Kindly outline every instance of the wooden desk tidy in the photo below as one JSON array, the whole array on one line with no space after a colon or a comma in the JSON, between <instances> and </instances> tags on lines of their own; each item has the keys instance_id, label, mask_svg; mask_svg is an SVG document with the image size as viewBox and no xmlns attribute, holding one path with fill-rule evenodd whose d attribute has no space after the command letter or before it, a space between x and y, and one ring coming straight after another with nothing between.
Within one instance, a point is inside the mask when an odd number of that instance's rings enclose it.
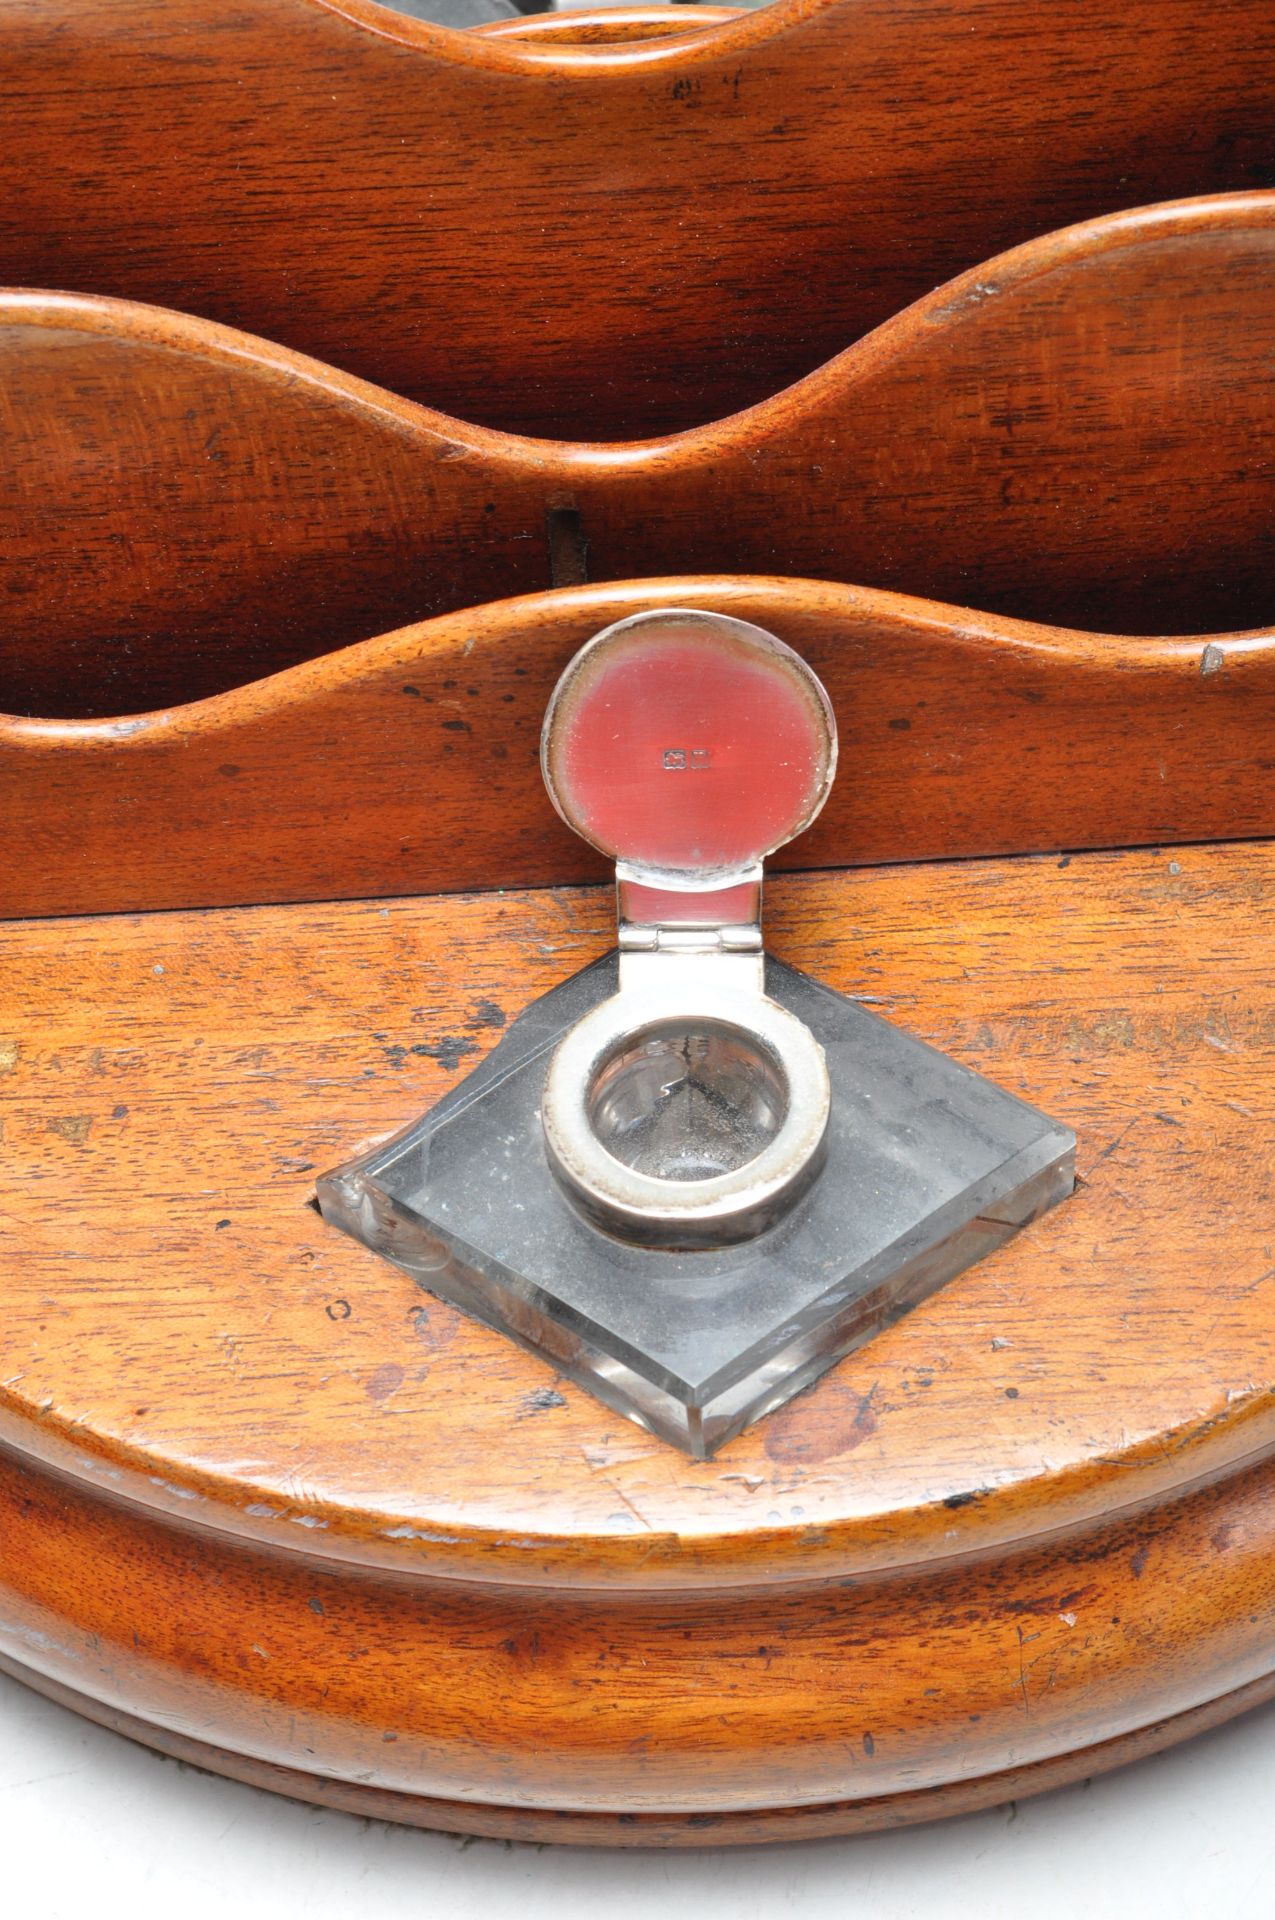
<instances>
[{"instance_id":1,"label":"wooden desk tidy","mask_svg":"<svg viewBox=\"0 0 1275 1920\"><path fill-rule=\"evenodd\" d=\"M328 0L12 0L0 16L0 60L25 76L3 164L0 323L0 675L0 1666L84 1713L182 1758L330 1806L482 1834L624 1845L753 1842L898 1824L1034 1792L1157 1749L1275 1693L1275 640L1270 594L1275 226L1269 8L1252 4L1022 7L790 0L751 18L516 23L472 37ZM1053 1114L1077 1134L1078 1193L707 1461L688 1459L322 1223L314 1176L412 1119L484 1056L524 1005L605 949L615 922L599 864L552 814L535 757L545 700L576 647L623 613L688 604L760 622L800 652L827 682L841 735L841 779L769 891L770 948ZM939 111L979 81L978 112Z\"/></svg>"}]
</instances>

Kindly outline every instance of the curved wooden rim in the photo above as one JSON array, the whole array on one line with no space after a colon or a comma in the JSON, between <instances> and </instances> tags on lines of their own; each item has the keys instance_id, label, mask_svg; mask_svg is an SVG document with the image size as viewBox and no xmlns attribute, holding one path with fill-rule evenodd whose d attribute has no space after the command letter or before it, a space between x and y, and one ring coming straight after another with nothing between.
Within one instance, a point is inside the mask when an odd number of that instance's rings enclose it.
<instances>
[{"instance_id":1,"label":"curved wooden rim","mask_svg":"<svg viewBox=\"0 0 1275 1920\"><path fill-rule=\"evenodd\" d=\"M300 1529L293 1544L267 1546L206 1535L0 1455L0 1497L7 1551L0 1566L0 1648L9 1659L153 1726L197 1733L226 1753L347 1783L375 1784L406 1804L460 1801L482 1812L549 1822L577 1812L593 1825L641 1810L647 1832L712 1815L724 1839L804 1809L888 1808L926 1791L938 1811L959 1801L962 1781L1058 1761L1091 1744L1123 1739L1253 1686L1272 1674L1273 1475L1270 1463L1052 1540L1012 1541L996 1556L930 1565L919 1578L744 1584L702 1592L591 1592L568 1580L546 1593L493 1580L460 1585L432 1580L427 1565L379 1576L316 1562ZM526 1544L510 1536L504 1557L514 1559Z\"/></svg>"},{"instance_id":2,"label":"curved wooden rim","mask_svg":"<svg viewBox=\"0 0 1275 1920\"><path fill-rule=\"evenodd\" d=\"M757 9L713 9L725 17L698 24L689 21L682 34L598 44L568 42L565 31L542 30L519 33L516 22L502 32L449 27L396 12L374 0L292 0L292 4L333 14L358 29L461 65L507 71L554 67L565 71L616 72L659 60L693 68L700 53L743 52L846 6L846 0L772 0Z\"/></svg>"},{"instance_id":3,"label":"curved wooden rim","mask_svg":"<svg viewBox=\"0 0 1275 1920\"><path fill-rule=\"evenodd\" d=\"M38 1428L0 1403L0 1448L73 1484L197 1534L262 1545L318 1566L346 1567L517 1590L566 1585L575 1590L638 1593L780 1587L844 1578L916 1576L1014 1551L1042 1547L1095 1525L1105 1529L1169 1500L1188 1496L1265 1462L1275 1453L1275 1411L1264 1387L1181 1433L1150 1435L1113 1460L1085 1463L1049 1477L1048 1502L1034 1522L1028 1484L997 1488L1015 1499L950 1506L946 1501L899 1516L898 1531L860 1542L856 1519L806 1530L793 1526L683 1538L675 1535L607 1536L604 1553L590 1555L582 1538L565 1558L561 1538L520 1529L516 1538L490 1528L434 1525L376 1532L365 1529L363 1513L327 1509L320 1525L309 1510L286 1513L263 1506L259 1488L179 1464L183 1485L156 1477L154 1455L93 1435L53 1414Z\"/></svg>"},{"instance_id":4,"label":"curved wooden rim","mask_svg":"<svg viewBox=\"0 0 1275 1920\"><path fill-rule=\"evenodd\" d=\"M768 1808L750 1812L624 1814L520 1808L454 1800L446 1801L336 1779L239 1754L102 1702L1 1653L0 1671L44 1697L125 1738L207 1772L328 1809L433 1830L529 1843L622 1848L695 1848L773 1844L889 1830L967 1814L1053 1791L1154 1755L1216 1727L1275 1698L1275 1671L1184 1711L1117 1736L1046 1759L938 1787L838 1803Z\"/></svg>"},{"instance_id":5,"label":"curved wooden rim","mask_svg":"<svg viewBox=\"0 0 1275 1920\"><path fill-rule=\"evenodd\" d=\"M980 263L904 309L801 380L756 405L712 423L660 438L618 442L578 442L531 438L473 424L419 404L273 342L178 311L110 297L44 289L0 287L0 320L84 332L123 335L226 362L250 361L264 374L295 385L299 381L437 438L447 446L491 460L535 462L552 457L582 471L600 471L678 456L710 444L717 454L746 447L781 423L789 427L847 401L854 387L930 331L959 320L963 311L984 301L992 290L1002 296L1079 261L1092 261L1155 239L1275 228L1274 188L1158 203L1061 228Z\"/></svg>"},{"instance_id":6,"label":"curved wooden rim","mask_svg":"<svg viewBox=\"0 0 1275 1920\"><path fill-rule=\"evenodd\" d=\"M580 8L557 13L532 14L487 22L466 31L488 38L557 46L624 44L677 36L685 40L712 27L736 20L746 9L695 4L691 6L639 6L592 10Z\"/></svg>"},{"instance_id":7,"label":"curved wooden rim","mask_svg":"<svg viewBox=\"0 0 1275 1920\"><path fill-rule=\"evenodd\" d=\"M838 783L820 821L774 864L797 869L1252 837L1275 832L1275 800L1259 771L1275 687L1275 632L1148 641L1069 633L827 582L707 574L558 590L489 604L379 636L203 700L127 719L0 719L0 796L14 845L0 884L0 911L13 915L88 913L560 884L601 877L602 863L563 828L545 799L532 745L555 680L572 651L613 620L653 607L692 604L751 620L788 639L821 675L836 708L851 777ZM329 742L342 737L342 804L334 817ZM447 724L482 713L482 724L459 755Z\"/></svg>"},{"instance_id":8,"label":"curved wooden rim","mask_svg":"<svg viewBox=\"0 0 1275 1920\"><path fill-rule=\"evenodd\" d=\"M1053 10L1045 24L999 0L972 0L968 18L939 0L897 9L856 0L797 0L685 34L606 47L454 30L407 18L369 0L162 0L135 61L108 0L62 0L63 12L19 6L10 37L15 89L32 61L66 78L26 100L15 126L39 187L28 207L11 157L8 280L170 300L272 336L459 414L533 433L631 434L685 427L753 402L816 365L944 277L1033 233L1120 206L1253 185L1271 109L1271 34L1256 0L1226 0L1216 22L1177 0L1154 22L1113 5ZM218 130L221 83L212 69L180 68L193 35L208 35L260 133L239 154ZM470 142L478 88L484 118L503 130L502 191L475 200ZM302 171L326 212L307 228L295 220L295 181L270 184L275 139L306 149ZM333 139L366 147L376 206L343 173ZM259 240L240 273L221 270L246 220ZM181 159L190 112L200 123L198 182ZM982 102L988 111L934 116L933 100ZM394 123L393 147L379 157L367 127ZM805 112L789 113L809 74L817 78ZM78 114L77 166L60 161ZM545 103L568 74L581 85ZM424 195L441 221L420 222ZM740 169L741 140L757 162Z\"/></svg>"},{"instance_id":9,"label":"curved wooden rim","mask_svg":"<svg viewBox=\"0 0 1275 1920\"><path fill-rule=\"evenodd\" d=\"M523 615L575 618L586 609L595 611L599 627L632 610L635 596L655 607L735 595L772 594L777 602L809 592L834 609L869 620L889 620L945 639L955 654L990 646L1018 658L1050 657L1082 673L1119 673L1133 688L1140 677L1187 668L1196 675L1205 648L1219 646L1233 662L1260 671L1275 660L1275 627L1217 634L1146 636L1058 628L877 589L789 576L691 576L615 581L515 597L477 609L463 609L340 648L263 678L187 704L139 714L82 719L0 714L0 745L38 753L52 746L87 753L142 752L172 736L214 735L231 729L258 710L264 696L278 713L303 706L321 692L354 685L396 664L419 670L423 658L472 657L475 646L499 645L501 628L516 631ZM472 632L477 618L485 630L476 643Z\"/></svg>"}]
</instances>

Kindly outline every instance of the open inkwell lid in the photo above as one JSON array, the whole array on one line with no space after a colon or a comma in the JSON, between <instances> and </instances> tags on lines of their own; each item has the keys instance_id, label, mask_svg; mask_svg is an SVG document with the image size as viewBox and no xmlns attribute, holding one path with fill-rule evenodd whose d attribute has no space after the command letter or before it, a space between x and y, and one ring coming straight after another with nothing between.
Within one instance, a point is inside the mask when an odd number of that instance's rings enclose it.
<instances>
[{"instance_id":1,"label":"open inkwell lid","mask_svg":"<svg viewBox=\"0 0 1275 1920\"><path fill-rule=\"evenodd\" d=\"M759 881L762 860L813 822L831 789L837 760L835 720L827 696L815 675L789 646L755 625L721 614L676 609L638 614L601 632L578 653L562 675L545 714L541 756L545 785L558 812L575 832L616 861L619 883L683 898L666 902L672 918L712 917L712 897Z\"/></svg>"},{"instance_id":2,"label":"open inkwell lid","mask_svg":"<svg viewBox=\"0 0 1275 1920\"><path fill-rule=\"evenodd\" d=\"M600 633L569 664L549 704L542 736L542 764L549 793L569 825L618 862L619 990L566 1037L550 1063L541 1111L549 1162L567 1193L593 1223L616 1237L667 1249L712 1247L756 1237L789 1208L818 1171L830 1105L825 1058L805 1026L765 994L761 924L762 859L814 819L830 788L836 764L835 723L824 689L807 665L775 636L729 616L676 609L633 616Z\"/></svg>"},{"instance_id":3,"label":"open inkwell lid","mask_svg":"<svg viewBox=\"0 0 1275 1920\"><path fill-rule=\"evenodd\" d=\"M568 666L549 705L542 745L545 784L564 820L617 862L618 947L528 1006L480 1066L403 1134L318 1181L324 1216L398 1264L419 1285L502 1331L613 1407L694 1455L704 1457L1072 1191L1074 1140L1068 1129L855 1002L762 952L761 861L816 817L837 763L832 711L814 674L782 641L738 619L694 610L663 610L624 620L594 638Z\"/></svg>"}]
</instances>

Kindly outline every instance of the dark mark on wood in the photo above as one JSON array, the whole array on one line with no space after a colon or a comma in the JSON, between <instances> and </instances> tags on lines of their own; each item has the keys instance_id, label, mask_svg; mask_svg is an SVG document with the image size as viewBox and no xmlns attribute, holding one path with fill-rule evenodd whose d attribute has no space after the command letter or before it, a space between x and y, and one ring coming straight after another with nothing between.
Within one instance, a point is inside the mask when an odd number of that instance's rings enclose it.
<instances>
[{"instance_id":1,"label":"dark mark on wood","mask_svg":"<svg viewBox=\"0 0 1275 1920\"><path fill-rule=\"evenodd\" d=\"M553 1387L542 1387L524 1396L518 1404L517 1418L563 1407L567 1404L564 1396Z\"/></svg>"},{"instance_id":2,"label":"dark mark on wood","mask_svg":"<svg viewBox=\"0 0 1275 1920\"><path fill-rule=\"evenodd\" d=\"M550 507L546 514L546 528L548 544L550 584L554 589L588 584L588 547L580 512L576 508L563 505Z\"/></svg>"}]
</instances>

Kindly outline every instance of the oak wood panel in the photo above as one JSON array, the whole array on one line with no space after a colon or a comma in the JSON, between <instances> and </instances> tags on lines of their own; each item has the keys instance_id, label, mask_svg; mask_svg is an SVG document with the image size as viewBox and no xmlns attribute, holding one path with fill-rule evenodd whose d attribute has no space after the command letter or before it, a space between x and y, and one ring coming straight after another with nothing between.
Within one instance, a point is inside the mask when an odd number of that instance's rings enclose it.
<instances>
[{"instance_id":1,"label":"oak wood panel","mask_svg":"<svg viewBox=\"0 0 1275 1920\"><path fill-rule=\"evenodd\" d=\"M662 1445L324 1225L306 1202L315 1170L408 1118L482 1054L517 1007L602 947L611 905L602 890L8 924L0 929L0 1271L0 1640L9 1659L255 1773L297 1762L353 1788L463 1802L503 1831L545 1832L562 1813L650 1815L654 1838L717 1816L812 1811L812 1830L905 1817L898 1799L1119 1741L1268 1681L1273 1632L1275 986L1270 974L1275 846L1228 846L779 878L770 891L771 945L1077 1127L1078 1195L706 1463Z\"/></svg>"},{"instance_id":2,"label":"oak wood panel","mask_svg":"<svg viewBox=\"0 0 1275 1920\"><path fill-rule=\"evenodd\" d=\"M432 414L269 345L170 314L67 296L9 293L0 305L6 462L0 472L0 540L5 557L3 706L43 715L127 713L198 698L409 621L550 585L550 515L578 514L593 580L704 572L780 572L888 588L1054 625L1145 634L1222 632L1271 624L1275 496L1275 192L1117 215L1034 243L936 292L801 384L744 414L669 440L620 446L520 441Z\"/></svg>"},{"instance_id":3,"label":"oak wood panel","mask_svg":"<svg viewBox=\"0 0 1275 1920\"><path fill-rule=\"evenodd\" d=\"M809 661L830 689L841 739L841 775L815 828L783 852L780 863L804 867L1275 833L1275 633L1152 640L1059 631L864 590L805 581L694 576L534 595L405 629L195 705L128 721L0 721L0 811L8 827L0 912L46 914L541 884L602 876L601 863L561 822L545 796L538 758L539 727L555 680L575 650L610 621L651 606L689 604L732 613L776 631Z\"/></svg>"},{"instance_id":4,"label":"oak wood panel","mask_svg":"<svg viewBox=\"0 0 1275 1920\"><path fill-rule=\"evenodd\" d=\"M456 32L349 0L6 0L0 15L0 279L153 301L261 333L450 412L508 429L589 437L673 431L748 405L808 371L942 280L1009 246L1072 220L1175 195L1251 188L1275 180L1275 17L1263 0L1056 0L1046 8L1021 0L791 0L686 38L619 46L565 46Z\"/></svg>"}]
</instances>

